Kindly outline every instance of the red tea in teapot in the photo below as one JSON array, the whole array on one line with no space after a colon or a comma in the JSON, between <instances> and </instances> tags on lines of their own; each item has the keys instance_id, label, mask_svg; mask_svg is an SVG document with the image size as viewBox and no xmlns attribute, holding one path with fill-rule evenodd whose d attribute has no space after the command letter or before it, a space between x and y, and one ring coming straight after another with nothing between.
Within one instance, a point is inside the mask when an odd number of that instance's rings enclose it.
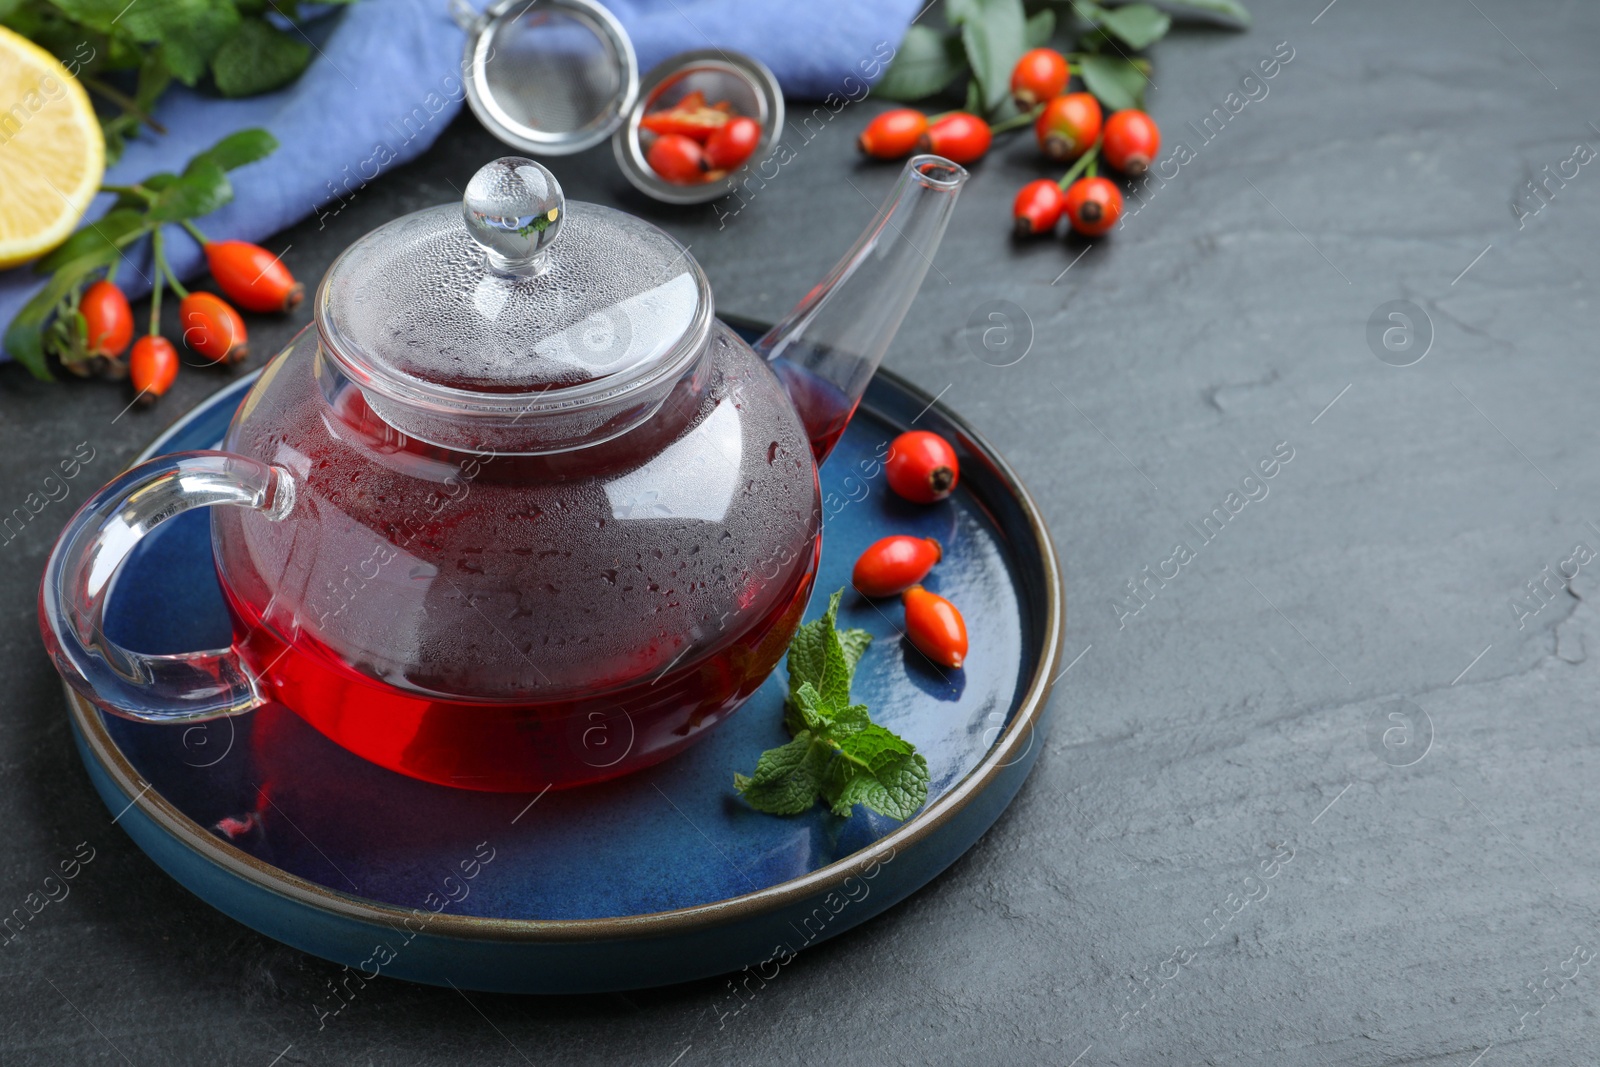
<instances>
[{"instance_id":1,"label":"red tea in teapot","mask_svg":"<svg viewBox=\"0 0 1600 1067\"><path fill-rule=\"evenodd\" d=\"M216 510L219 568L236 625L236 646L269 693L341 745L381 765L441 784L492 790L535 790L599 780L655 762L680 749L748 697L780 661L810 593L818 548L818 496L808 440L774 376L741 345L728 344L701 389L686 381L650 421L614 441L555 455L466 454L406 439L375 417L358 389L345 385L330 406L305 366L301 383L275 383L276 411L251 413L270 433L234 429L228 447L291 470L297 493L292 514L277 523L240 509Z\"/></svg>"}]
</instances>

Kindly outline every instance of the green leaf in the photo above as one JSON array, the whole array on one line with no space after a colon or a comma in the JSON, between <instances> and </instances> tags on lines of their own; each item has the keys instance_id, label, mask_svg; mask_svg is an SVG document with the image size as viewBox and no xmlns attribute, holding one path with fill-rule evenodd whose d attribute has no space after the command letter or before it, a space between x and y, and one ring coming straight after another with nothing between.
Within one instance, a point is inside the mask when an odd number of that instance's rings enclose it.
<instances>
[{"instance_id":1,"label":"green leaf","mask_svg":"<svg viewBox=\"0 0 1600 1067\"><path fill-rule=\"evenodd\" d=\"M116 251L139 237L147 226L143 212L133 209L117 208L75 232L61 245L34 266L35 273L52 273L68 263L92 252L101 252L107 249Z\"/></svg>"},{"instance_id":2,"label":"green leaf","mask_svg":"<svg viewBox=\"0 0 1600 1067\"><path fill-rule=\"evenodd\" d=\"M1048 44L1054 33L1056 22L1056 14L1052 9L1045 8L1028 17L1025 26L1025 43L1028 48L1039 48Z\"/></svg>"},{"instance_id":3,"label":"green leaf","mask_svg":"<svg viewBox=\"0 0 1600 1067\"><path fill-rule=\"evenodd\" d=\"M1087 89L1112 111L1140 107L1147 78L1132 61L1125 58L1095 54L1082 56L1080 69Z\"/></svg>"},{"instance_id":4,"label":"green leaf","mask_svg":"<svg viewBox=\"0 0 1600 1067\"><path fill-rule=\"evenodd\" d=\"M1171 19L1167 14L1145 3L1135 3L1105 11L1097 21L1100 28L1120 39L1133 50L1142 50L1166 34L1171 24Z\"/></svg>"},{"instance_id":5,"label":"green leaf","mask_svg":"<svg viewBox=\"0 0 1600 1067\"><path fill-rule=\"evenodd\" d=\"M61 10L66 16L90 29L109 34L115 27L120 9L115 0L53 0L54 6Z\"/></svg>"},{"instance_id":6,"label":"green leaf","mask_svg":"<svg viewBox=\"0 0 1600 1067\"><path fill-rule=\"evenodd\" d=\"M1097 52L1104 48L1112 40L1104 30L1097 27L1084 32L1079 39L1078 46L1080 51L1087 52Z\"/></svg>"},{"instance_id":7,"label":"green leaf","mask_svg":"<svg viewBox=\"0 0 1600 1067\"><path fill-rule=\"evenodd\" d=\"M1026 49L1026 19L1022 0L966 0L960 21L962 42L970 65L981 86L986 113L997 109L1009 98L1011 73Z\"/></svg>"},{"instance_id":8,"label":"green leaf","mask_svg":"<svg viewBox=\"0 0 1600 1067\"><path fill-rule=\"evenodd\" d=\"M874 638L865 630L853 628L836 632L852 681L857 665Z\"/></svg>"},{"instance_id":9,"label":"green leaf","mask_svg":"<svg viewBox=\"0 0 1600 1067\"><path fill-rule=\"evenodd\" d=\"M872 95L896 102L911 102L936 94L948 86L966 70L960 39L956 35L943 33L926 26L912 25L908 29L889 68L872 89Z\"/></svg>"},{"instance_id":10,"label":"green leaf","mask_svg":"<svg viewBox=\"0 0 1600 1067\"><path fill-rule=\"evenodd\" d=\"M170 222L205 216L233 199L233 189L223 169L213 161L202 157L193 161L178 180L161 192L150 211L150 218L158 222Z\"/></svg>"},{"instance_id":11,"label":"green leaf","mask_svg":"<svg viewBox=\"0 0 1600 1067\"><path fill-rule=\"evenodd\" d=\"M1251 17L1244 5L1236 0L1162 0L1161 6L1178 15L1196 14L1206 17L1208 21L1217 21L1240 28L1248 27L1251 23Z\"/></svg>"},{"instance_id":12,"label":"green leaf","mask_svg":"<svg viewBox=\"0 0 1600 1067\"><path fill-rule=\"evenodd\" d=\"M821 619L800 626L791 642L787 656L787 664L789 675L789 699L794 700L801 686L810 683L814 688L820 683L825 667L825 648L824 627Z\"/></svg>"},{"instance_id":13,"label":"green leaf","mask_svg":"<svg viewBox=\"0 0 1600 1067\"><path fill-rule=\"evenodd\" d=\"M898 820L908 819L926 803L929 780L927 762L909 743L881 726L870 724L842 742L840 756L829 768L824 794L835 815L848 815L857 802L879 813Z\"/></svg>"},{"instance_id":14,"label":"green leaf","mask_svg":"<svg viewBox=\"0 0 1600 1067\"><path fill-rule=\"evenodd\" d=\"M734 775L735 789L757 810L773 814L797 814L812 807L823 783L831 751L827 744L813 739L809 733L802 732L792 742L762 753L753 776Z\"/></svg>"},{"instance_id":15,"label":"green leaf","mask_svg":"<svg viewBox=\"0 0 1600 1067\"><path fill-rule=\"evenodd\" d=\"M104 247L61 266L41 290L21 308L4 333L4 345L14 358L40 380L49 381L53 378L44 359L43 344L43 326L57 306L82 279L91 272L110 263L117 253L114 248Z\"/></svg>"},{"instance_id":16,"label":"green leaf","mask_svg":"<svg viewBox=\"0 0 1600 1067\"><path fill-rule=\"evenodd\" d=\"M784 722L796 740L761 754L754 776L735 775L734 786L755 808L776 814L793 814L810 809L820 791L837 815L848 816L857 802L890 817L905 820L927 801L928 765L909 742L873 723L865 704L849 704L848 694L854 671L873 638L860 629L839 631L836 625L843 589L831 595L825 616L799 628L791 643L788 656L790 691Z\"/></svg>"},{"instance_id":17,"label":"green leaf","mask_svg":"<svg viewBox=\"0 0 1600 1067\"><path fill-rule=\"evenodd\" d=\"M305 42L292 37L259 17L243 20L211 58L211 68L217 87L224 96L233 97L251 96L280 88L296 79L310 63L311 47Z\"/></svg>"},{"instance_id":18,"label":"green leaf","mask_svg":"<svg viewBox=\"0 0 1600 1067\"><path fill-rule=\"evenodd\" d=\"M231 0L137 0L130 5L124 4L125 11L118 20L118 25L138 41L157 45L162 62L185 85L194 86L206 72L212 57L240 23L240 17Z\"/></svg>"},{"instance_id":19,"label":"green leaf","mask_svg":"<svg viewBox=\"0 0 1600 1067\"><path fill-rule=\"evenodd\" d=\"M839 605L843 594L841 590L831 595L828 610L822 618L802 626L791 644L788 659L790 675L790 695L792 700L802 684L810 683L820 696L821 702L832 707L847 706L852 668L845 656L835 625Z\"/></svg>"},{"instance_id":20,"label":"green leaf","mask_svg":"<svg viewBox=\"0 0 1600 1067\"><path fill-rule=\"evenodd\" d=\"M199 159L208 159L227 172L266 157L279 147L279 141L265 129L251 128L238 131L229 135L190 162L191 169Z\"/></svg>"},{"instance_id":21,"label":"green leaf","mask_svg":"<svg viewBox=\"0 0 1600 1067\"><path fill-rule=\"evenodd\" d=\"M854 704L838 710L832 715L828 730L829 736L839 742L871 725L867 706L863 704Z\"/></svg>"},{"instance_id":22,"label":"green leaf","mask_svg":"<svg viewBox=\"0 0 1600 1067\"><path fill-rule=\"evenodd\" d=\"M794 732L822 730L830 725L832 718L831 709L825 707L816 689L807 682L802 684L795 695L794 702L797 718L802 728Z\"/></svg>"}]
</instances>

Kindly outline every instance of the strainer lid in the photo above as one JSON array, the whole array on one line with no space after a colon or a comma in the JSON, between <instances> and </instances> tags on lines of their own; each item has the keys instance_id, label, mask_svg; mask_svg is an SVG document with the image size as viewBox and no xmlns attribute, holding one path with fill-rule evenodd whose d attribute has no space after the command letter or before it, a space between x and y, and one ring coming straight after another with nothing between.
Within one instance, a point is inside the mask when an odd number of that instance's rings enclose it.
<instances>
[{"instance_id":1,"label":"strainer lid","mask_svg":"<svg viewBox=\"0 0 1600 1067\"><path fill-rule=\"evenodd\" d=\"M317 323L331 351L359 381L396 400L464 414L559 407L568 410L621 396L671 375L702 348L712 316L711 292L703 271L682 245L652 224L607 207L565 199L555 177L538 162L507 156L482 167L468 183L462 204L426 209L381 226L351 246L330 268L317 295Z\"/></svg>"},{"instance_id":2,"label":"strainer lid","mask_svg":"<svg viewBox=\"0 0 1600 1067\"><path fill-rule=\"evenodd\" d=\"M468 104L484 126L506 143L533 154L562 155L578 152L602 141L618 128L639 93L638 63L630 40L619 21L596 0L496 0L481 16L464 0L452 0L451 13L467 33L462 65Z\"/></svg>"}]
</instances>

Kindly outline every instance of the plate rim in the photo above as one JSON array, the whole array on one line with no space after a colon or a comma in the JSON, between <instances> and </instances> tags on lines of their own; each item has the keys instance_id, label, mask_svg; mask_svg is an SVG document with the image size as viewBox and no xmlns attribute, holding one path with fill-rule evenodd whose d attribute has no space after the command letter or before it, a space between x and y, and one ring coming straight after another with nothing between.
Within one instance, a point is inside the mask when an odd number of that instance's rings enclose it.
<instances>
[{"instance_id":1,"label":"plate rim","mask_svg":"<svg viewBox=\"0 0 1600 1067\"><path fill-rule=\"evenodd\" d=\"M1011 722L979 763L936 801L873 843L804 875L734 897L664 911L584 919L515 919L439 913L430 918L430 934L461 940L531 943L607 941L715 928L785 909L837 888L865 867L932 837L985 791L1005 769L1026 756L1052 692L1065 629L1065 592L1054 544L1036 502L1003 456L963 418L899 374L880 368L876 375L933 410L960 432L1012 493L1039 548L1044 590L1042 652ZM348 920L392 926L412 916L412 910L328 888L273 866L214 836L143 781L106 729L98 709L63 681L72 721L90 751L128 802L202 860L277 896ZM158 453L202 411L222 401L231 392L250 389L265 368L260 368L216 391L173 423L134 458L136 464Z\"/></svg>"}]
</instances>

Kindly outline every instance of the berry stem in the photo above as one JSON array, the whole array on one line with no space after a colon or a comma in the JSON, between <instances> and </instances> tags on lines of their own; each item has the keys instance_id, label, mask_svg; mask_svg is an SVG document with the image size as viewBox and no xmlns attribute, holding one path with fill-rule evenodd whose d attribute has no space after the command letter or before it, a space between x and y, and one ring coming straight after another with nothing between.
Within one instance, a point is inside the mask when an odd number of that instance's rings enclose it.
<instances>
[{"instance_id":1,"label":"berry stem","mask_svg":"<svg viewBox=\"0 0 1600 1067\"><path fill-rule=\"evenodd\" d=\"M1088 151L1081 157L1074 164L1058 182L1059 187L1064 190L1087 168L1092 176L1094 172L1094 167L1101 148L1101 140L1097 139Z\"/></svg>"},{"instance_id":2,"label":"berry stem","mask_svg":"<svg viewBox=\"0 0 1600 1067\"><path fill-rule=\"evenodd\" d=\"M992 135L1032 124L1042 112L1046 106L1043 102L1034 106L1028 110L1001 122L989 124Z\"/></svg>"},{"instance_id":3,"label":"berry stem","mask_svg":"<svg viewBox=\"0 0 1600 1067\"><path fill-rule=\"evenodd\" d=\"M155 194L139 184L130 185L103 184L100 188L102 192L139 197L148 202L152 202L156 199Z\"/></svg>"},{"instance_id":4,"label":"berry stem","mask_svg":"<svg viewBox=\"0 0 1600 1067\"><path fill-rule=\"evenodd\" d=\"M160 231L158 226L153 244L153 259L158 281L164 275L167 284L172 288L180 299L189 297L189 291L182 285L164 254L164 248Z\"/></svg>"},{"instance_id":5,"label":"berry stem","mask_svg":"<svg viewBox=\"0 0 1600 1067\"><path fill-rule=\"evenodd\" d=\"M189 294L188 290L180 283L170 265L164 262L161 267L165 272L168 284L180 298L187 298Z\"/></svg>"},{"instance_id":6,"label":"berry stem","mask_svg":"<svg viewBox=\"0 0 1600 1067\"><path fill-rule=\"evenodd\" d=\"M203 247L211 243L201 230L197 226L187 219L179 220L180 225Z\"/></svg>"},{"instance_id":7,"label":"berry stem","mask_svg":"<svg viewBox=\"0 0 1600 1067\"><path fill-rule=\"evenodd\" d=\"M163 290L163 276L162 265L164 261L162 232L159 227L154 232L152 238L152 252L154 268L154 277L152 281L151 308L149 319L149 335L154 337L160 334L160 309Z\"/></svg>"},{"instance_id":8,"label":"berry stem","mask_svg":"<svg viewBox=\"0 0 1600 1067\"><path fill-rule=\"evenodd\" d=\"M136 119L154 132L165 135L168 131L165 126L158 122L137 104L134 100L112 86L96 78L86 78L83 83L88 88L119 107L123 113Z\"/></svg>"}]
</instances>

